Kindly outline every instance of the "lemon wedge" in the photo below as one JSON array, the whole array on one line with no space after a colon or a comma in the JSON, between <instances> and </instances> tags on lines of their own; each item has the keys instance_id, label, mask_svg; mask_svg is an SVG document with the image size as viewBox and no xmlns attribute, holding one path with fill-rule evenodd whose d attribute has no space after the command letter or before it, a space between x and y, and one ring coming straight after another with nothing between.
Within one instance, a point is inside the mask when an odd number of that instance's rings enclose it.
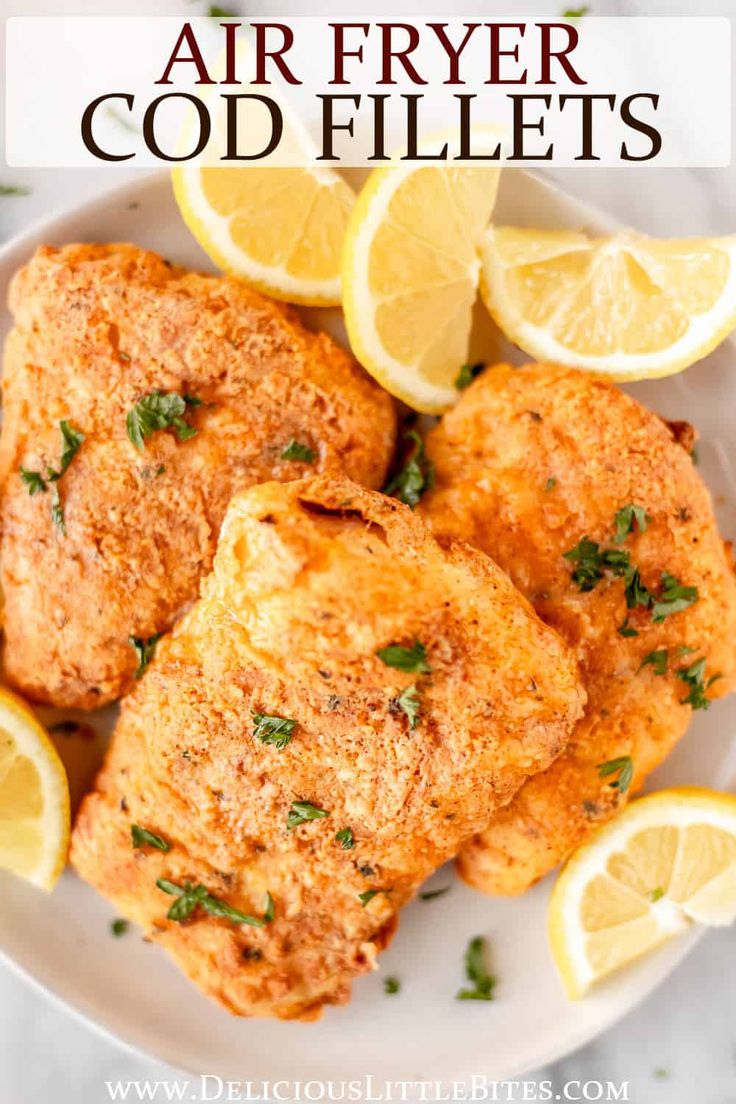
<instances>
[{"instance_id":1,"label":"lemon wedge","mask_svg":"<svg viewBox=\"0 0 736 1104\"><path fill-rule=\"evenodd\" d=\"M384 388L416 409L428 413L439 413L457 401L456 379L468 355L472 309L478 286L480 264L477 246L495 205L500 173L498 167L448 167L407 165L389 165L373 171L358 198L347 229L343 261L343 304L347 330L355 356Z\"/></svg>"},{"instance_id":2,"label":"lemon wedge","mask_svg":"<svg viewBox=\"0 0 736 1104\"><path fill-rule=\"evenodd\" d=\"M69 846L70 820L69 790L65 770L47 733L24 702L6 690L0 688L0 868L9 870L45 890L52 888L64 867Z\"/></svg>"},{"instance_id":3,"label":"lemon wedge","mask_svg":"<svg viewBox=\"0 0 736 1104\"><path fill-rule=\"evenodd\" d=\"M508 338L537 360L557 362L621 381L660 377L677 373L708 354L736 325L736 237L655 240L627 231L609 237L593 238L583 233L501 227L488 230L481 244L482 267L481 294L488 311Z\"/></svg>"},{"instance_id":4,"label":"lemon wedge","mask_svg":"<svg viewBox=\"0 0 736 1104\"><path fill-rule=\"evenodd\" d=\"M354 193L346 181L329 169L307 167L217 167L189 164L173 169L174 194L185 222L206 253L221 269L279 300L314 306L338 305L341 300L341 256L345 229L355 201Z\"/></svg>"},{"instance_id":5,"label":"lemon wedge","mask_svg":"<svg viewBox=\"0 0 736 1104\"><path fill-rule=\"evenodd\" d=\"M729 925L736 917L736 796L698 788L685 787L662 791L635 801L572 856L557 880L549 906L549 935L553 956L569 998L581 998L593 984L689 928L693 922L713 926Z\"/></svg>"}]
</instances>

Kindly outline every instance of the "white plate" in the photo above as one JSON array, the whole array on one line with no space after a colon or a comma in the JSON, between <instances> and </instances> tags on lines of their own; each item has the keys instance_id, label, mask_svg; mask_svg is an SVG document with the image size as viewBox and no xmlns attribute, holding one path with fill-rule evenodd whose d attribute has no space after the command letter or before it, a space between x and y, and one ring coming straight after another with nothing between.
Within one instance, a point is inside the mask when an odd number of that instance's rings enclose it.
<instances>
[{"instance_id":1,"label":"white plate","mask_svg":"<svg viewBox=\"0 0 736 1104\"><path fill-rule=\"evenodd\" d=\"M636 1004L668 974L698 938L696 931L621 975L582 1003L572 1004L564 998L546 947L545 916L550 880L516 901L491 900L460 885L450 867L434 876L431 886L453 885L450 894L430 902L417 901L405 910L395 942L381 959L382 971L355 983L353 1000L346 1009L328 1009L320 1023L307 1024L235 1019L200 995L157 947L145 944L136 931L116 940L110 934L111 907L68 872L50 898L9 877L0 875L0 944L9 962L92 1024L130 1046L181 1068L237 1080L354 1080L370 1074L378 1080L469 1082L474 1074L501 1080L534 1068L583 1044ZM161 252L165 257L195 267L210 267L176 212L167 178L155 176L126 186L26 234L0 252L0 281L3 285L39 242L128 240ZM673 379L634 386L631 391L667 417L693 420L702 431L701 468L715 495L725 536L736 536L735 495L736 446L728 429L736 423L736 375L733 346L725 346L701 365ZM730 737L736 728L736 696L696 715L689 734L654 780L655 786L686 782L726 788L736 779L736 750ZM528 175L512 169L503 181L496 218L519 224L609 229L610 221ZM453 996L463 981L463 956L469 937L488 935L499 980L496 1003L456 1002ZM403 981L399 996L385 996L382 979L394 973ZM335 313L320 316L335 327ZM0 332L10 324L4 313Z\"/></svg>"}]
</instances>

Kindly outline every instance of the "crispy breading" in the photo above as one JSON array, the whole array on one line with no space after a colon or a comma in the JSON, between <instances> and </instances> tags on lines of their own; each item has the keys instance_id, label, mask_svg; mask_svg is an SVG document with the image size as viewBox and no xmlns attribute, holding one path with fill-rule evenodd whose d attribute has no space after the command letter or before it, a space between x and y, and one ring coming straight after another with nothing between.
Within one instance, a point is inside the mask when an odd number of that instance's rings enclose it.
<instances>
[{"instance_id":1,"label":"crispy breading","mask_svg":"<svg viewBox=\"0 0 736 1104\"><path fill-rule=\"evenodd\" d=\"M329 337L308 333L291 310L268 300L234 280L187 272L132 245L82 245L40 249L12 281L9 301L17 323L7 339L4 370L4 419L0 449L0 481L2 514L1 579L5 597L5 664L9 680L32 700L62 707L94 708L115 699L130 686L137 659L128 637L148 638L169 628L177 615L197 596L200 578L210 569L222 518L232 493L265 480L298 478L313 465L280 455L292 439L314 451L317 471L339 470L370 486L381 486L394 446L395 416L392 402ZM203 405L189 406L184 420L197 428L197 436L180 443L172 431L155 432L138 452L126 434L126 415L142 397L156 390L193 395ZM57 484L68 535L62 536L50 517L53 486L32 496L18 474L21 466L45 475L49 467L59 469L62 418L86 436L80 451Z\"/></svg>"},{"instance_id":2,"label":"crispy breading","mask_svg":"<svg viewBox=\"0 0 736 1104\"><path fill-rule=\"evenodd\" d=\"M313 1019L325 1004L345 1003L353 978L369 970L394 931L397 911L431 872L448 858L530 774L548 765L566 741L584 700L573 655L486 556L458 542L441 546L408 507L348 481L321 477L289 484L266 483L234 499L225 518L213 573L203 584L202 597L161 647L135 692L124 700L108 763L82 808L73 837L72 860L79 873L164 946L197 984L237 1014ZM260 930L212 917L200 908L184 925L165 917L173 899L155 885L158 878L199 884L248 914L261 915L268 892L275 902L275 920ZM253 711L297 722L283 749L257 739ZM376 652L393 644L412 649L418 641L427 650L422 670L402 670L383 661ZM155 831L173 844L169 853L131 848L131 823ZM330 815L287 828L291 803L309 802ZM414 729L406 706L414 684L420 713ZM355 846L345 848L336 834L349 827Z\"/></svg>"},{"instance_id":3,"label":"crispy breading","mask_svg":"<svg viewBox=\"0 0 736 1104\"><path fill-rule=\"evenodd\" d=\"M509 805L459 855L459 870L469 883L491 894L522 893L614 814L628 796L617 787L620 770L600 777L598 765L625 756L633 757L633 794L669 753L687 728L693 711L683 700L691 689L681 674L701 657L707 657L703 681L720 676L706 692L708 698L720 696L733 688L736 668L736 587L730 553L718 534L710 497L685 447L693 444L680 423L673 429L614 386L573 370L533 364L517 370L501 365L486 370L428 437L427 450L436 467L436 489L424 498L420 511L437 533L465 539L494 558L548 624L557 629L576 651L588 697L587 709L566 750L550 769L527 782ZM606 549L628 552L646 587L659 594L664 571L698 590L697 603L655 624L650 608L626 609L626 578L609 572L587 593L571 578L577 563L564 557L585 535ZM643 533L637 525L618 545L614 540L616 512L633 503L650 515ZM667 674L657 673L663 662L645 658L666 648Z\"/></svg>"}]
</instances>

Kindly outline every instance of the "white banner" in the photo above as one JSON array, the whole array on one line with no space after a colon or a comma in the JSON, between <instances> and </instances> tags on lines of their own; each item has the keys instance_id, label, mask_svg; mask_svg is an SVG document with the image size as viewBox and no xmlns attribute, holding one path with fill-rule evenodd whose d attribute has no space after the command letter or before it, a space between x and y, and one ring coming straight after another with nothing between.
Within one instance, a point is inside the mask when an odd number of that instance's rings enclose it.
<instances>
[{"instance_id":1,"label":"white banner","mask_svg":"<svg viewBox=\"0 0 736 1104\"><path fill-rule=\"evenodd\" d=\"M148 166L196 157L210 164L301 164L312 161L340 167L375 165L400 154L409 159L469 161L482 157L525 166L634 165L713 167L731 163L731 27L728 18L662 18L496 19L466 17L341 23L337 18L236 19L148 17L21 17L8 19L6 41L7 120L5 157L11 167Z\"/></svg>"}]
</instances>

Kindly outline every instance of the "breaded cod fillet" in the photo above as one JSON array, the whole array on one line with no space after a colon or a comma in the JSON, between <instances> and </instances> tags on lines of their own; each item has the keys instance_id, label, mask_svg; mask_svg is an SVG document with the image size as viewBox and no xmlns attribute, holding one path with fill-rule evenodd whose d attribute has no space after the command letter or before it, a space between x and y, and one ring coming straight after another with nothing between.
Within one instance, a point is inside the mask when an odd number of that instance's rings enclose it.
<instances>
[{"instance_id":1,"label":"breaded cod fillet","mask_svg":"<svg viewBox=\"0 0 736 1104\"><path fill-rule=\"evenodd\" d=\"M733 688L736 668L736 585L731 557L718 532L709 495L692 462L684 425L671 427L615 387L583 373L542 364L516 369L501 365L486 370L428 437L427 453L436 466L436 489L423 499L421 512L437 534L462 538L491 555L538 611L575 649L588 696L587 708L566 750L548 770L527 782L509 805L459 855L459 871L470 884L491 894L520 894L580 845L597 825L607 821L669 753L688 727L693 711Z\"/></svg>"},{"instance_id":2,"label":"breaded cod fillet","mask_svg":"<svg viewBox=\"0 0 736 1104\"><path fill-rule=\"evenodd\" d=\"M392 402L329 337L307 333L291 310L268 300L234 280L187 272L132 245L80 245L41 248L11 284L10 305L16 324L6 341L4 370L4 420L0 442L0 490L2 518L0 577L5 598L5 664L8 680L34 701L89 710L111 701L130 687L138 661L131 637L143 643L169 628L177 615L197 596L200 578L210 570L222 518L232 493L268 479L290 480L310 470L343 471L368 486L381 486L394 446L395 416ZM157 391L186 407L173 429L156 429L133 445L126 425L130 414L144 430L151 427L147 403ZM61 420L85 438L64 472Z\"/></svg>"},{"instance_id":3,"label":"breaded cod fillet","mask_svg":"<svg viewBox=\"0 0 736 1104\"><path fill-rule=\"evenodd\" d=\"M163 644L135 692L125 699L107 764L81 810L73 837L72 861L79 873L165 947L200 988L239 1015L314 1018L323 1005L347 1002L353 978L369 970L395 930L397 913L426 877L482 826L528 775L548 765L565 743L584 701L573 656L486 556L458 542L442 547L406 506L345 480L321 478L285 484L267 483L233 499L225 519L212 575L203 583L202 597ZM166 916L178 890L187 884L258 919L272 897L274 918L260 929L237 923L198 903L184 923ZM132 824L156 833L172 846L168 852L131 846Z\"/></svg>"}]
</instances>

